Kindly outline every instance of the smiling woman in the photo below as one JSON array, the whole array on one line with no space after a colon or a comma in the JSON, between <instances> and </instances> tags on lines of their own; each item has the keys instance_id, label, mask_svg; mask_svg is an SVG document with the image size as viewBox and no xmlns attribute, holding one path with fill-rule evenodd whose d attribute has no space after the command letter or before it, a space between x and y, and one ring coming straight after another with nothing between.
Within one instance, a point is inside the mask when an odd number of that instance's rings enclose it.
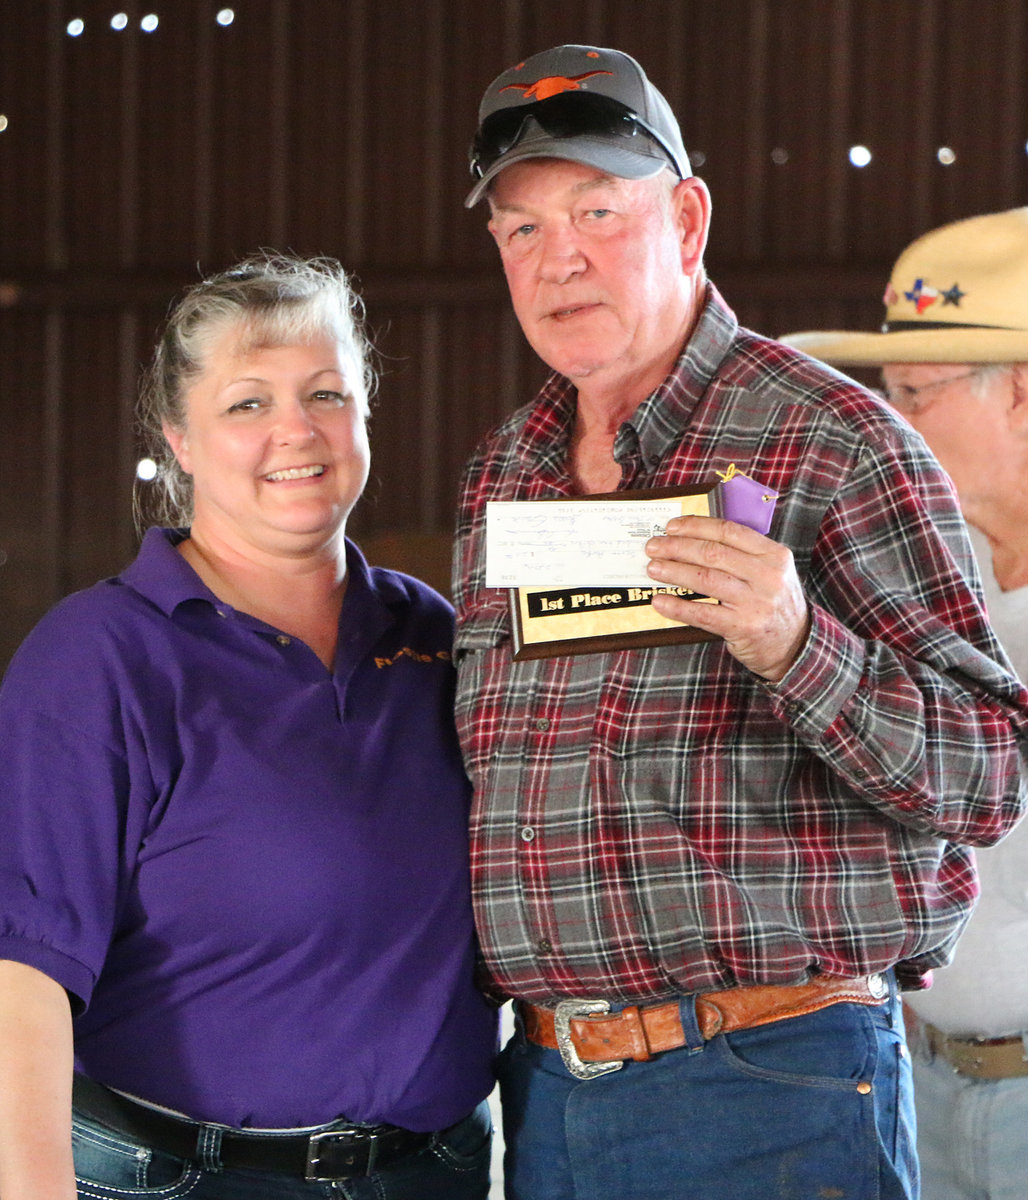
<instances>
[{"instance_id":1,"label":"smiling woman","mask_svg":"<svg viewBox=\"0 0 1028 1200\"><path fill-rule=\"evenodd\" d=\"M182 426L165 425L164 433L180 467L192 478L194 509L190 537L181 548L186 557L222 546L220 553L307 555L320 553L337 560L348 515L361 494L368 475L369 455L362 387L338 340L326 333L301 344L239 349L239 330L231 325L211 348L204 373L185 393Z\"/></svg>"},{"instance_id":2,"label":"smiling woman","mask_svg":"<svg viewBox=\"0 0 1028 1200\"><path fill-rule=\"evenodd\" d=\"M346 1195L483 1200L488 1190L494 1013L475 988L467 858L468 787L453 727L452 611L441 596L410 576L370 567L344 530L370 469L366 424L372 380L353 295L338 262L270 257L250 260L193 288L171 315L146 385L144 415L174 528L149 528L137 559L122 575L69 598L39 625L15 657L0 693L0 743L7 766L0 794L0 1078L0 1195L130 1197L157 1190L203 1199L322 1196L334 1181Z\"/></svg>"},{"instance_id":3,"label":"smiling woman","mask_svg":"<svg viewBox=\"0 0 1028 1200\"><path fill-rule=\"evenodd\" d=\"M142 430L151 454L159 466L160 485L155 519L188 526L193 518L193 479L180 465L167 434L182 436L188 419L188 398L201 379L209 389L215 372L225 385L234 378L245 393L247 378L238 358L264 350L306 346L316 338L332 342L329 369L342 367L350 396L366 420L374 377L360 319L362 307L339 264L329 259L298 260L282 256L259 256L203 282L187 292L170 317L144 385L140 406ZM241 394L233 397L243 406L249 398Z\"/></svg>"},{"instance_id":4,"label":"smiling woman","mask_svg":"<svg viewBox=\"0 0 1028 1200\"><path fill-rule=\"evenodd\" d=\"M345 531L347 517L360 496L368 476L368 348L354 315L359 306L341 267L333 261L264 257L251 259L193 289L169 319L145 391L146 424L172 516L191 529L177 550L220 598L305 641L330 669L334 658L345 577ZM297 582L312 589L309 604L297 604Z\"/></svg>"}]
</instances>

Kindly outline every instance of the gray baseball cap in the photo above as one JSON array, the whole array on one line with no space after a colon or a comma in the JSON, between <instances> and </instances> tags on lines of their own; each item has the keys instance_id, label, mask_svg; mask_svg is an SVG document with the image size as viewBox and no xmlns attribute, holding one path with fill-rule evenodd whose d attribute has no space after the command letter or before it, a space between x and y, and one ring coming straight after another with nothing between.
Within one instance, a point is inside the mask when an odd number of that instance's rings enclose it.
<instances>
[{"instance_id":1,"label":"gray baseball cap","mask_svg":"<svg viewBox=\"0 0 1028 1200\"><path fill-rule=\"evenodd\" d=\"M630 56L617 50L581 45L564 45L537 54L502 73L488 86L479 109L479 128L469 153L471 172L477 181L465 200L465 207L473 207L487 191L490 181L507 166L529 158L546 157L580 162L625 179L650 178L669 165L683 179L692 174L677 121L666 99L649 81L639 64Z\"/></svg>"}]
</instances>

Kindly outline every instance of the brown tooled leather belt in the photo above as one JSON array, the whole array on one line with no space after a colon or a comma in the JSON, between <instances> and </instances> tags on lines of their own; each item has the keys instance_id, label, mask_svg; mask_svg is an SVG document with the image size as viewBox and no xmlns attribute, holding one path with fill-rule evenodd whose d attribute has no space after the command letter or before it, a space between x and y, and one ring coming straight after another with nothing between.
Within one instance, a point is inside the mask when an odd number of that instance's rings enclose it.
<instances>
[{"instance_id":1,"label":"brown tooled leather belt","mask_svg":"<svg viewBox=\"0 0 1028 1200\"><path fill-rule=\"evenodd\" d=\"M654 1055L684 1046L687 1040L677 1001L645 1007L629 1006L612 1014L607 1000L563 1000L552 1010L520 1001L516 1004L527 1038L537 1045L559 1050L570 1073L584 1079L619 1069L626 1060L647 1061ZM797 986L743 986L695 996L696 1021L704 1041L716 1036L810 1013L838 1003L880 1005L889 997L889 984L880 973L857 979L823 976Z\"/></svg>"}]
</instances>

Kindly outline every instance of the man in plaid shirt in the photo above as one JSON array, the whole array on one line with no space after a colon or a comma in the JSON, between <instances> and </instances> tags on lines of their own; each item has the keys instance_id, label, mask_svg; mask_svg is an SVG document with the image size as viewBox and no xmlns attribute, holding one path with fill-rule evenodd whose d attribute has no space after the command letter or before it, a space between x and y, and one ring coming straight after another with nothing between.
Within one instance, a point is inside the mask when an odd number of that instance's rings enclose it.
<instances>
[{"instance_id":1,"label":"man in plaid shirt","mask_svg":"<svg viewBox=\"0 0 1028 1200\"><path fill-rule=\"evenodd\" d=\"M710 208L704 183L692 176L674 114L632 58L604 48L565 45L532 57L494 80L481 104L469 207L485 196L518 321L552 373L538 397L487 436L465 472L455 569L459 728L476 794L472 819L473 884L487 987L516 1001L517 1031L500 1061L510 1200L766 1200L770 1197L909 1198L917 1195L910 1084L897 986L922 987L932 967L947 962L977 894L971 846L995 843L1023 814L1028 699L986 622L973 560L949 482L918 437L856 383L739 326L702 269ZM485 586L486 503L713 482L734 465L780 496L769 535L708 516L676 517L647 547L654 584L707 594L717 605L656 594L653 609L716 636L710 641L513 661L507 592Z\"/></svg>"}]
</instances>

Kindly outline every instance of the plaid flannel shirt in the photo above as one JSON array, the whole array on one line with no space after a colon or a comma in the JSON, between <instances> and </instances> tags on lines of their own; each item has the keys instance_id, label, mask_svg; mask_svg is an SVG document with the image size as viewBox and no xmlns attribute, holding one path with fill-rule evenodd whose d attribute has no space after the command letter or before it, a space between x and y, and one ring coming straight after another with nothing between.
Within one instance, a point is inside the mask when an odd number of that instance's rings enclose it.
<instances>
[{"instance_id":1,"label":"plaid flannel shirt","mask_svg":"<svg viewBox=\"0 0 1028 1200\"><path fill-rule=\"evenodd\" d=\"M484 586L485 502L573 495L566 464L576 393L567 379L552 375L537 398L487 437L465 470L455 558L459 729L475 794L472 817L472 878L483 962L492 991L543 1003L584 995L631 1001L754 983L791 984L820 972L852 976L892 967L912 986L929 967L946 962L977 895L971 845L994 843L1019 820L1026 801L1021 775L1028 736L1028 694L1012 672L984 617L977 574L950 483L917 435L863 388L781 345L742 329L712 286L699 322L672 373L619 430L614 449L627 488L714 482L731 464L781 493L769 536L791 548L809 602L813 627L798 659L782 682L770 686L731 657L720 641L513 662L506 592Z\"/></svg>"}]
</instances>

